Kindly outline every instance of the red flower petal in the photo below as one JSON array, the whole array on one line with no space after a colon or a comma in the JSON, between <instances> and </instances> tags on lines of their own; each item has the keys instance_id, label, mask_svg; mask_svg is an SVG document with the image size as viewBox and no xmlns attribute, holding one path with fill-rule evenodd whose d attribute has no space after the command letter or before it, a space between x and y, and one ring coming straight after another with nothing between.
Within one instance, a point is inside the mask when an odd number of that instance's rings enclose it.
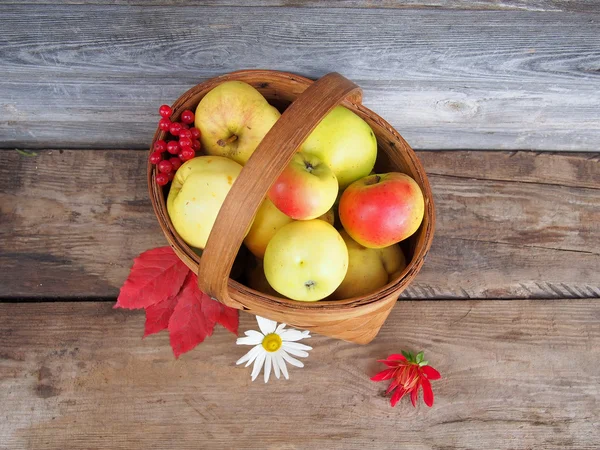
<instances>
[{"instance_id":1,"label":"red flower petal","mask_svg":"<svg viewBox=\"0 0 600 450\"><path fill-rule=\"evenodd\" d=\"M391 398L390 401L391 406L393 407L398 403L396 402L400 401L407 392L407 391L403 389L405 388L399 387L394 393Z\"/></svg>"},{"instance_id":2,"label":"red flower petal","mask_svg":"<svg viewBox=\"0 0 600 450\"><path fill-rule=\"evenodd\" d=\"M387 359L388 361L397 360L402 361L406 361L406 358L401 354L391 354L393 355L389 355Z\"/></svg>"},{"instance_id":3,"label":"red flower petal","mask_svg":"<svg viewBox=\"0 0 600 450\"><path fill-rule=\"evenodd\" d=\"M388 394L394 390L394 389L400 385L400 383L396 380L392 380L392 381L388 387L386 394Z\"/></svg>"},{"instance_id":4,"label":"red flower petal","mask_svg":"<svg viewBox=\"0 0 600 450\"><path fill-rule=\"evenodd\" d=\"M391 379L395 371L395 369L387 369L385 370L380 372L371 378L371 380L376 382Z\"/></svg>"},{"instance_id":5,"label":"red flower petal","mask_svg":"<svg viewBox=\"0 0 600 450\"><path fill-rule=\"evenodd\" d=\"M425 404L429 407L433 406L434 399L434 395L429 380L426 378L422 378L421 381L423 389L423 396Z\"/></svg>"},{"instance_id":6,"label":"red flower petal","mask_svg":"<svg viewBox=\"0 0 600 450\"><path fill-rule=\"evenodd\" d=\"M414 407L416 407L416 405L418 397L418 386L412 390L410 395L411 401Z\"/></svg>"},{"instance_id":7,"label":"red flower petal","mask_svg":"<svg viewBox=\"0 0 600 450\"><path fill-rule=\"evenodd\" d=\"M424 366L420 369L429 380L436 380L441 378L441 375L437 370L430 366Z\"/></svg>"}]
</instances>

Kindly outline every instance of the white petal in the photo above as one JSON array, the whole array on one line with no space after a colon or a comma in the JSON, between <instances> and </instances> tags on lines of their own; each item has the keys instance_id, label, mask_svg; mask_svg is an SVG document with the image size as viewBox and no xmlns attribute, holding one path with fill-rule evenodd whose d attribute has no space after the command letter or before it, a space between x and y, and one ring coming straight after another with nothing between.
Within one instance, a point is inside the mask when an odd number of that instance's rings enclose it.
<instances>
[{"instance_id":1,"label":"white petal","mask_svg":"<svg viewBox=\"0 0 600 450\"><path fill-rule=\"evenodd\" d=\"M251 336L241 337L236 340L236 344L239 345L256 345L261 344L264 337L263 335L257 332L259 336L259 338L253 335Z\"/></svg>"},{"instance_id":2,"label":"white petal","mask_svg":"<svg viewBox=\"0 0 600 450\"><path fill-rule=\"evenodd\" d=\"M247 361L249 360L251 361L247 364L249 365L256 357L256 356L260 350L260 346L258 346L253 348L249 351L236 362L236 365L242 364L242 363Z\"/></svg>"},{"instance_id":3,"label":"white petal","mask_svg":"<svg viewBox=\"0 0 600 450\"><path fill-rule=\"evenodd\" d=\"M267 353L265 358L264 377L264 382L266 383L268 382L271 370L272 355L268 353Z\"/></svg>"},{"instance_id":4,"label":"white petal","mask_svg":"<svg viewBox=\"0 0 600 450\"><path fill-rule=\"evenodd\" d=\"M312 347L311 347L307 345L295 342L283 342L282 344L283 348L287 348L286 349L290 348L300 350L312 350Z\"/></svg>"},{"instance_id":5,"label":"white petal","mask_svg":"<svg viewBox=\"0 0 600 450\"><path fill-rule=\"evenodd\" d=\"M260 329L264 335L266 335L274 332L276 328L277 324L278 323L269 319L258 316L256 316L257 321Z\"/></svg>"},{"instance_id":6,"label":"white petal","mask_svg":"<svg viewBox=\"0 0 600 450\"><path fill-rule=\"evenodd\" d=\"M289 380L289 376L286 364L281 355L281 352L279 352L274 355L274 363L277 364L286 379Z\"/></svg>"},{"instance_id":7,"label":"white petal","mask_svg":"<svg viewBox=\"0 0 600 450\"><path fill-rule=\"evenodd\" d=\"M284 345L285 352L298 357L306 357L310 355L305 351L303 350L299 350L292 348L286 348Z\"/></svg>"},{"instance_id":8,"label":"white petal","mask_svg":"<svg viewBox=\"0 0 600 450\"><path fill-rule=\"evenodd\" d=\"M309 332L305 332L293 329L287 329L280 333L280 338L284 341L298 341L307 337L311 337L308 335L304 334Z\"/></svg>"},{"instance_id":9,"label":"white petal","mask_svg":"<svg viewBox=\"0 0 600 450\"><path fill-rule=\"evenodd\" d=\"M278 325L275 331L276 334L280 334L287 325L284 323L282 323Z\"/></svg>"},{"instance_id":10,"label":"white petal","mask_svg":"<svg viewBox=\"0 0 600 450\"><path fill-rule=\"evenodd\" d=\"M279 364L277 359L277 355L276 353L272 355L272 364L274 373L277 379L281 378L280 377L280 369Z\"/></svg>"},{"instance_id":11,"label":"white petal","mask_svg":"<svg viewBox=\"0 0 600 450\"><path fill-rule=\"evenodd\" d=\"M256 379L260 372L263 366L266 356L266 352L261 352L257 357L254 363L254 364L251 376L253 381Z\"/></svg>"},{"instance_id":12,"label":"white petal","mask_svg":"<svg viewBox=\"0 0 600 450\"><path fill-rule=\"evenodd\" d=\"M281 352L281 357L292 365L300 368L304 367L304 364L300 361L287 354L285 350Z\"/></svg>"},{"instance_id":13,"label":"white petal","mask_svg":"<svg viewBox=\"0 0 600 450\"><path fill-rule=\"evenodd\" d=\"M249 330L245 332L245 335L249 337L253 337L257 339L258 340L259 338L261 343L264 336L264 335L258 331L254 330Z\"/></svg>"}]
</instances>

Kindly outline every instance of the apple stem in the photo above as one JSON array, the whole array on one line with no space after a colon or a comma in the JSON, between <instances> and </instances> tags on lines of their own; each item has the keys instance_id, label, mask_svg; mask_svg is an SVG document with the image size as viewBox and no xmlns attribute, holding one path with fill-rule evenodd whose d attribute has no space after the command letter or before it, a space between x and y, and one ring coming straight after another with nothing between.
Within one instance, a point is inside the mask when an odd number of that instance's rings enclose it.
<instances>
[{"instance_id":1,"label":"apple stem","mask_svg":"<svg viewBox=\"0 0 600 450\"><path fill-rule=\"evenodd\" d=\"M223 139L219 139L217 142L218 145L222 147L224 147L229 144L236 141L238 138L238 136L234 134L235 135L232 135L228 138L224 140Z\"/></svg>"},{"instance_id":2,"label":"apple stem","mask_svg":"<svg viewBox=\"0 0 600 450\"><path fill-rule=\"evenodd\" d=\"M367 185L371 185L379 183L381 181L381 177L379 175L375 174L376 175L373 175L367 179L366 179L364 184Z\"/></svg>"}]
</instances>

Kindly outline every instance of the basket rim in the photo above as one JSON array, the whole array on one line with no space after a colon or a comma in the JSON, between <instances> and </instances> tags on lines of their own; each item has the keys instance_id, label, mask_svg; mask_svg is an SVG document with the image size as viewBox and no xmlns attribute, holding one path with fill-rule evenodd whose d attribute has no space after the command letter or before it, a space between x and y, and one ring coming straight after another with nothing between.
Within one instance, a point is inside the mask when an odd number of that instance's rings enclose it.
<instances>
[{"instance_id":1,"label":"basket rim","mask_svg":"<svg viewBox=\"0 0 600 450\"><path fill-rule=\"evenodd\" d=\"M399 144L399 150L405 154L416 169L417 181L421 187L425 200L425 214L428 218L424 231L425 235L422 245L416 248L412 258L403 271L393 280L370 294L339 300L323 300L308 302L273 296L253 289L229 277L227 285L229 291L235 294L232 298L250 295L255 301L259 301L266 307L282 307L298 310L335 310L361 307L367 307L376 301L383 301L391 295L399 295L414 278L422 266L432 243L435 227L435 209L430 185L424 169L415 152L399 133L379 115L363 105L346 99L342 105L375 121L389 132ZM166 209L166 199L162 188L155 183L155 176L156 167L147 161L147 177L149 194L155 215L168 242L180 259L193 271L197 274L200 258L178 234L171 221ZM309 78L289 72L263 69L246 69L227 73L203 81L184 92L173 104L173 117L178 117L183 109L183 104L197 92L213 88L222 82L232 80L246 81L250 78L267 77L296 82L306 87L315 81ZM157 127L151 143L149 153L153 151L154 142L167 134ZM265 84L270 81L265 79Z\"/></svg>"}]
</instances>

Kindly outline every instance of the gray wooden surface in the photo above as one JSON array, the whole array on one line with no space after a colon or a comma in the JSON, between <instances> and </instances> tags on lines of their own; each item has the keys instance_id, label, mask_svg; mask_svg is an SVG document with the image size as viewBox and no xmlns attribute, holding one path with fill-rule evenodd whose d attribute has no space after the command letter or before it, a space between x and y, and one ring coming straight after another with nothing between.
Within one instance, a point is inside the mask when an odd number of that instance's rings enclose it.
<instances>
[{"instance_id":1,"label":"gray wooden surface","mask_svg":"<svg viewBox=\"0 0 600 450\"><path fill-rule=\"evenodd\" d=\"M365 103L390 121L416 149L521 149L597 151L600 145L600 9L597 2L517 2L514 6L500 2L479 2L472 6L500 10L403 9L399 2L384 2L393 9L369 8L206 7L200 6L155 6L99 5L94 1L87 5L11 3L3 6L0 27L0 146L48 148L145 148L157 118L156 105L174 100L183 91L206 78L240 68L263 68L287 70L313 77L337 70L365 88ZM375 6L377 2L343 2L338 6ZM446 1L421 5L448 6ZM257 2L268 5L288 2Z\"/></svg>"}]
</instances>

